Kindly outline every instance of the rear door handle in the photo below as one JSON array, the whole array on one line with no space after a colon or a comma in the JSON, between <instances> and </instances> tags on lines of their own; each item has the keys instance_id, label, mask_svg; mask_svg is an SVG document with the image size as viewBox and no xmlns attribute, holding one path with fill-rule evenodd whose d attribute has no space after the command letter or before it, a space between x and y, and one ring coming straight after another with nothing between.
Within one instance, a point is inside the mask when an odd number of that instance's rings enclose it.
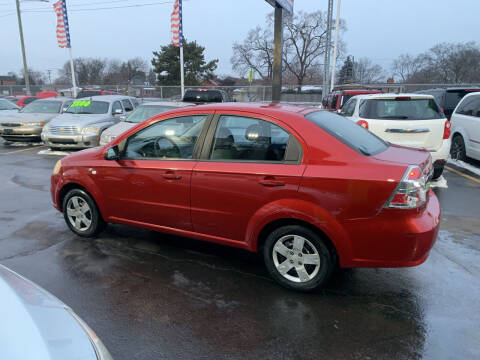
<instances>
[{"instance_id":1,"label":"rear door handle","mask_svg":"<svg viewBox=\"0 0 480 360\"><path fill-rule=\"evenodd\" d=\"M177 174L173 171L167 171L164 175L163 173L163 177L168 180L178 180L182 178L183 177Z\"/></svg>"},{"instance_id":2,"label":"rear door handle","mask_svg":"<svg viewBox=\"0 0 480 360\"><path fill-rule=\"evenodd\" d=\"M261 180L260 179L259 183L264 186L271 187L284 186L285 184L285 182L276 180L273 178L265 178Z\"/></svg>"}]
</instances>

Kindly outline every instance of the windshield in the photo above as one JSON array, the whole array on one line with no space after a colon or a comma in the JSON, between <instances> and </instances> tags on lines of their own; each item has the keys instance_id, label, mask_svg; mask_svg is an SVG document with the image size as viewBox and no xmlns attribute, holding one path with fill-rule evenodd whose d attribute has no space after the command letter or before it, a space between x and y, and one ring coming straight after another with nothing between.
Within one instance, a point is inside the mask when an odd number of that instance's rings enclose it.
<instances>
[{"instance_id":1,"label":"windshield","mask_svg":"<svg viewBox=\"0 0 480 360\"><path fill-rule=\"evenodd\" d=\"M361 102L359 109L361 118L370 119L403 120L420 120L439 119L444 118L444 116L433 99L415 99L408 97L400 97L393 99L370 99Z\"/></svg>"},{"instance_id":2,"label":"windshield","mask_svg":"<svg viewBox=\"0 0 480 360\"><path fill-rule=\"evenodd\" d=\"M20 111L23 113L59 113L62 103L61 101L35 101L26 106L23 110Z\"/></svg>"},{"instance_id":3,"label":"windshield","mask_svg":"<svg viewBox=\"0 0 480 360\"><path fill-rule=\"evenodd\" d=\"M173 106L151 105L142 105L136 109L133 113L129 115L125 121L132 123L139 123L151 117L160 113L168 111L177 107Z\"/></svg>"},{"instance_id":4,"label":"windshield","mask_svg":"<svg viewBox=\"0 0 480 360\"><path fill-rule=\"evenodd\" d=\"M4 99L0 99L0 110L17 110L21 108L17 106L17 105L10 101Z\"/></svg>"},{"instance_id":5,"label":"windshield","mask_svg":"<svg viewBox=\"0 0 480 360\"><path fill-rule=\"evenodd\" d=\"M188 102L223 102L222 95L219 91L209 90L188 90L185 94L183 100L183 101Z\"/></svg>"},{"instance_id":6,"label":"windshield","mask_svg":"<svg viewBox=\"0 0 480 360\"><path fill-rule=\"evenodd\" d=\"M109 107L109 103L101 101L86 101L78 100L74 101L66 111L66 113L79 114L104 114L108 113Z\"/></svg>"},{"instance_id":7,"label":"windshield","mask_svg":"<svg viewBox=\"0 0 480 360\"><path fill-rule=\"evenodd\" d=\"M375 135L352 121L328 111L317 111L307 114L305 117L324 130L351 148L360 153L368 156L377 154L386 150L389 146L385 142Z\"/></svg>"}]
</instances>

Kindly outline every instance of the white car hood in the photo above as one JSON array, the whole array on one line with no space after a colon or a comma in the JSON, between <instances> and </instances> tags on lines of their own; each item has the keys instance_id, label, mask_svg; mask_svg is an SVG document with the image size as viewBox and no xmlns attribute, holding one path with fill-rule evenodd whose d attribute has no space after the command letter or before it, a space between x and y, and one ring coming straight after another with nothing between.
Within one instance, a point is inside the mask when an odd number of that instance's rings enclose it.
<instances>
[{"instance_id":1,"label":"white car hood","mask_svg":"<svg viewBox=\"0 0 480 360\"><path fill-rule=\"evenodd\" d=\"M0 265L0 300L2 311L2 318L0 324L0 359L17 360L31 359L42 360L72 359L77 360L97 360L96 353L86 333L75 318L69 312L69 308L52 295L4 266Z\"/></svg>"},{"instance_id":2,"label":"white car hood","mask_svg":"<svg viewBox=\"0 0 480 360\"><path fill-rule=\"evenodd\" d=\"M132 123L124 121L123 121L106 129L102 134L106 135L107 136L117 136L126 131L139 124L135 123Z\"/></svg>"}]
</instances>

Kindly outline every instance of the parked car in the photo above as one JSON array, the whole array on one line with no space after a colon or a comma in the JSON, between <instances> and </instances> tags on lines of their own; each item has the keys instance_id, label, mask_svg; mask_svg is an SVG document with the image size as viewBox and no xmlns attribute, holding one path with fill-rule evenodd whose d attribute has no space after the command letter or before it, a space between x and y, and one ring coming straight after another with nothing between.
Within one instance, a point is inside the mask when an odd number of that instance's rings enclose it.
<instances>
[{"instance_id":1,"label":"parked car","mask_svg":"<svg viewBox=\"0 0 480 360\"><path fill-rule=\"evenodd\" d=\"M119 223L198 239L240 248L253 252L262 251L267 268L274 279L287 288L306 291L322 286L336 267L393 267L416 266L425 261L436 238L440 220L440 206L435 194L427 188L432 171L431 157L428 152L389 144L351 121L336 114L311 107L282 104L237 104L231 103L182 108L158 115L119 136L107 146L69 155L56 163L51 179L51 193L54 207L63 212L68 227L78 236L91 237L99 233L107 223Z\"/></svg>"},{"instance_id":2,"label":"parked car","mask_svg":"<svg viewBox=\"0 0 480 360\"><path fill-rule=\"evenodd\" d=\"M454 110L462 98L466 95L473 92L480 92L480 88L464 87L452 87L448 88L441 88L431 89L419 91L416 93L424 94L428 94L434 96L437 102L448 119L450 118Z\"/></svg>"},{"instance_id":3,"label":"parked car","mask_svg":"<svg viewBox=\"0 0 480 360\"><path fill-rule=\"evenodd\" d=\"M2 265L0 265L0 300L2 311L2 320L0 324L0 359L16 360L33 359L51 360L60 359L111 360L111 356L101 341L91 328L68 306L42 288Z\"/></svg>"},{"instance_id":4,"label":"parked car","mask_svg":"<svg viewBox=\"0 0 480 360\"><path fill-rule=\"evenodd\" d=\"M119 93L114 91L109 90L91 89L83 89L77 94L76 99L81 98L97 96L110 95L123 95Z\"/></svg>"},{"instance_id":5,"label":"parked car","mask_svg":"<svg viewBox=\"0 0 480 360\"><path fill-rule=\"evenodd\" d=\"M213 103L222 102L230 102L232 101L229 96L225 91L216 89L186 89L185 93L182 101L197 104Z\"/></svg>"},{"instance_id":6,"label":"parked car","mask_svg":"<svg viewBox=\"0 0 480 360\"><path fill-rule=\"evenodd\" d=\"M53 97L57 96L57 92L47 91L43 91L45 92L40 92L38 93L34 96L7 96L6 98L22 108L34 101L41 99Z\"/></svg>"},{"instance_id":7,"label":"parked car","mask_svg":"<svg viewBox=\"0 0 480 360\"><path fill-rule=\"evenodd\" d=\"M0 98L0 118L9 115L17 113L21 108L17 105L10 101L6 99Z\"/></svg>"},{"instance_id":8,"label":"parked car","mask_svg":"<svg viewBox=\"0 0 480 360\"><path fill-rule=\"evenodd\" d=\"M179 102L151 102L143 103L126 117L125 115L120 118L121 122L115 125L114 125L103 131L100 140L100 145L105 145L114 139L120 134L153 116L167 111L181 107L190 106L194 104Z\"/></svg>"},{"instance_id":9,"label":"parked car","mask_svg":"<svg viewBox=\"0 0 480 360\"><path fill-rule=\"evenodd\" d=\"M322 103L322 108L326 110L333 111L337 111L342 108L345 103L352 97L357 95L372 94L380 94L381 92L380 90L370 89L353 89L349 90L337 90L332 92L323 98Z\"/></svg>"},{"instance_id":10,"label":"parked car","mask_svg":"<svg viewBox=\"0 0 480 360\"><path fill-rule=\"evenodd\" d=\"M9 141L40 141L43 127L51 120L63 112L73 103L73 99L62 97L41 99L29 104L20 111L8 116L0 118L0 136Z\"/></svg>"},{"instance_id":11,"label":"parked car","mask_svg":"<svg viewBox=\"0 0 480 360\"><path fill-rule=\"evenodd\" d=\"M135 109L133 98L119 95L105 95L92 97L87 100L75 100L64 113L54 118L48 125L44 126L41 136L42 141L48 146L53 149L70 148L85 148L98 146L101 134L104 130L120 121L120 115L128 114Z\"/></svg>"},{"instance_id":12,"label":"parked car","mask_svg":"<svg viewBox=\"0 0 480 360\"><path fill-rule=\"evenodd\" d=\"M344 106L340 114L366 128L384 140L395 144L428 150L432 156L434 169L433 179L437 179L442 175L445 163L448 158L451 143L450 136L450 123L438 106L433 96L417 94L376 94L372 95L359 95L351 98Z\"/></svg>"},{"instance_id":13,"label":"parked car","mask_svg":"<svg viewBox=\"0 0 480 360\"><path fill-rule=\"evenodd\" d=\"M451 156L453 159L466 160L467 157L480 160L480 92L474 92L465 96L458 105L454 111L451 118L452 132Z\"/></svg>"}]
</instances>

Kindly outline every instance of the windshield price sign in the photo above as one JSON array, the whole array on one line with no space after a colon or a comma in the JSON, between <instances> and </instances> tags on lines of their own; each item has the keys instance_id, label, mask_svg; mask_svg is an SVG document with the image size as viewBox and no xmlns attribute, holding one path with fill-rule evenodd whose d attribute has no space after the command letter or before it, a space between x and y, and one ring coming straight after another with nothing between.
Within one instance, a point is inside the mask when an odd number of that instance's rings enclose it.
<instances>
[{"instance_id":1,"label":"windshield price sign","mask_svg":"<svg viewBox=\"0 0 480 360\"><path fill-rule=\"evenodd\" d=\"M91 103L91 101L74 101L70 107L88 107Z\"/></svg>"}]
</instances>

